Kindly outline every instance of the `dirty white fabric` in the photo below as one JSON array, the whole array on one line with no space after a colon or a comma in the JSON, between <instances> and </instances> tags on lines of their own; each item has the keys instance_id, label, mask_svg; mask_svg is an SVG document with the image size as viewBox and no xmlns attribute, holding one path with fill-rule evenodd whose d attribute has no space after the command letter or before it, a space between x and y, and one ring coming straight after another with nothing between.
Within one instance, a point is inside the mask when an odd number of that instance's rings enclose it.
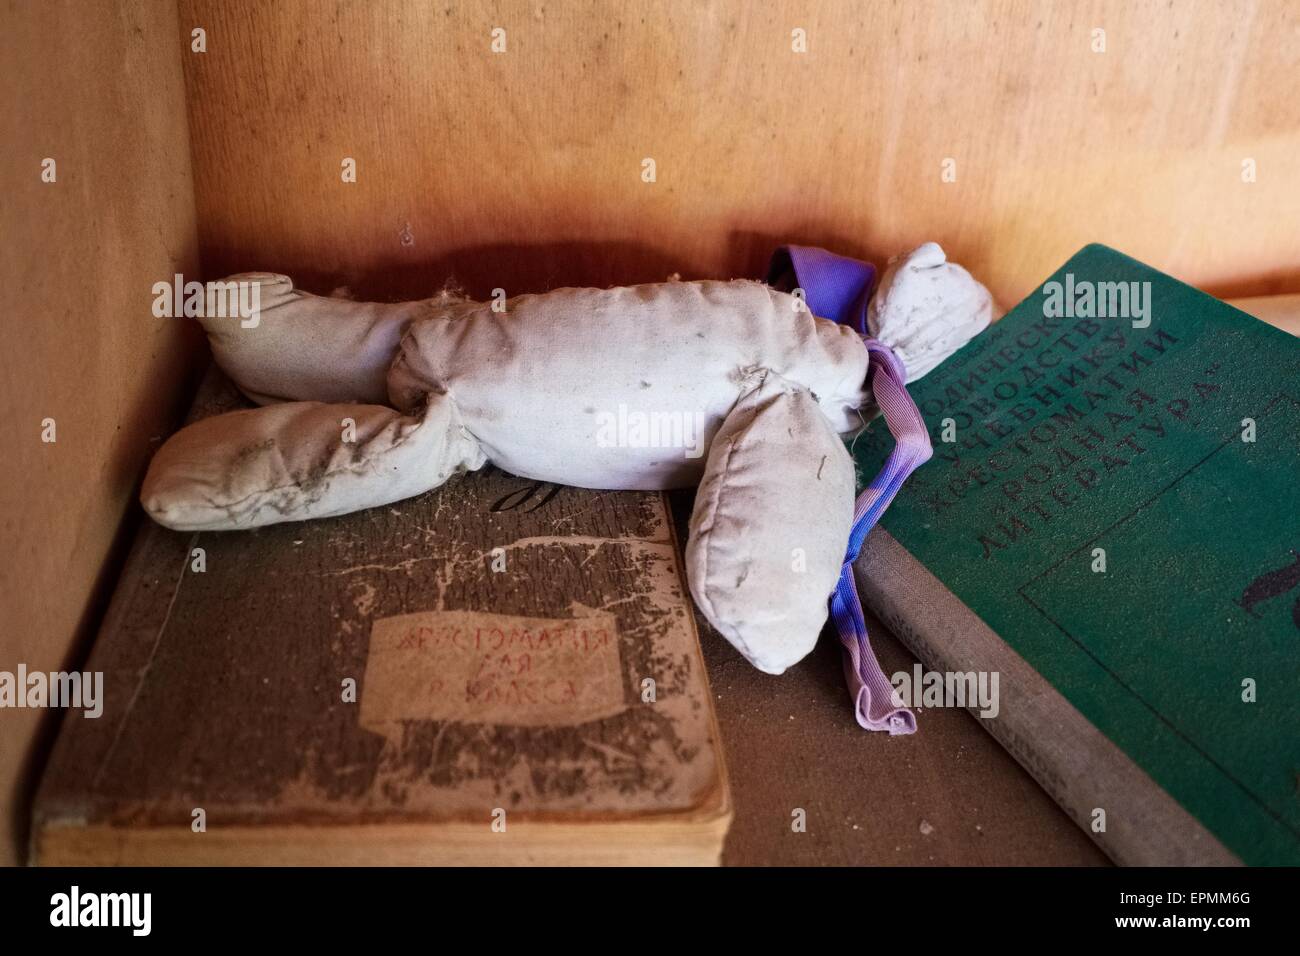
<instances>
[{"instance_id":1,"label":"dirty white fabric","mask_svg":"<svg viewBox=\"0 0 1300 956\"><path fill-rule=\"evenodd\" d=\"M827 600L839 577L854 510L855 475L851 458L808 390L768 372L739 401L712 442L705 474L698 491L686 549L686 566L692 594L708 620L760 670L777 675L811 651L828 614Z\"/></svg>"},{"instance_id":2,"label":"dirty white fabric","mask_svg":"<svg viewBox=\"0 0 1300 956\"><path fill-rule=\"evenodd\" d=\"M142 489L142 504L160 524L179 530L225 530L336 515L398 501L437 487L454 473L479 468L486 462L480 447L466 429L454 404L446 395L430 394L416 415L405 416L386 406L291 401L207 418L178 431L155 455Z\"/></svg>"},{"instance_id":3,"label":"dirty white fabric","mask_svg":"<svg viewBox=\"0 0 1300 956\"><path fill-rule=\"evenodd\" d=\"M662 489L697 485L710 441L758 372L770 370L811 390L833 429L843 433L859 427L868 360L861 340L851 330L808 314L794 297L754 281L702 281L597 289L568 289L511 299L504 313L485 305L415 322L403 340L388 383L395 406L409 410L430 389L449 393L490 460L509 472L543 480L598 489Z\"/></svg>"},{"instance_id":4,"label":"dirty white fabric","mask_svg":"<svg viewBox=\"0 0 1300 956\"><path fill-rule=\"evenodd\" d=\"M444 300L426 300L393 304L360 302L316 296L294 289L290 277L272 273L248 273L225 278L224 283L238 282L257 283L260 308L255 325L229 318L202 318L217 365L231 373L244 393L259 404L300 400L387 404L387 376L401 336L413 319L431 314L436 304L445 304Z\"/></svg>"},{"instance_id":5,"label":"dirty white fabric","mask_svg":"<svg viewBox=\"0 0 1300 956\"><path fill-rule=\"evenodd\" d=\"M144 506L159 523L178 529L236 529L343 513L411 497L488 461L524 477L594 488L665 489L703 483L692 519L686 566L693 593L709 620L758 668L777 674L810 651L826 616L826 601L838 575L853 516L853 465L837 436L861 427L868 365L867 349L852 329L810 315L800 300L754 281L681 282L608 289L566 289L508 300L504 310L448 296L391 306L317 297L294 290L287 277L261 272L229 278L260 283L261 313L252 327L238 319L204 319L218 364L246 394L265 407L207 419L179 431L154 457L141 495ZM929 243L891 266L871 307L871 331L902 354L912 381L986 325L992 305L984 288Z\"/></svg>"},{"instance_id":6,"label":"dirty white fabric","mask_svg":"<svg viewBox=\"0 0 1300 956\"><path fill-rule=\"evenodd\" d=\"M872 336L888 345L903 363L909 383L922 377L990 324L993 317L993 301L986 288L959 265L947 261L943 250L938 244L930 242L890 261L868 308L868 328Z\"/></svg>"}]
</instances>

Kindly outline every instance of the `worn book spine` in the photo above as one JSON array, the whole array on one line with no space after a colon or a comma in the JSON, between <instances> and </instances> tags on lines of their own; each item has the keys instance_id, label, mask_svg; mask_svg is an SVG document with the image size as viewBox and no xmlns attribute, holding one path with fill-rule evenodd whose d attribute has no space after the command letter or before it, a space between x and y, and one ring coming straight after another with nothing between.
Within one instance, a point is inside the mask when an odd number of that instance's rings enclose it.
<instances>
[{"instance_id":1,"label":"worn book spine","mask_svg":"<svg viewBox=\"0 0 1300 956\"><path fill-rule=\"evenodd\" d=\"M1117 747L886 530L878 525L869 535L854 570L862 599L929 670L947 673L998 672L1000 700L996 716L980 717L978 703L967 707L983 727L998 740L1111 859L1123 865L1241 865L1241 861Z\"/></svg>"}]
</instances>

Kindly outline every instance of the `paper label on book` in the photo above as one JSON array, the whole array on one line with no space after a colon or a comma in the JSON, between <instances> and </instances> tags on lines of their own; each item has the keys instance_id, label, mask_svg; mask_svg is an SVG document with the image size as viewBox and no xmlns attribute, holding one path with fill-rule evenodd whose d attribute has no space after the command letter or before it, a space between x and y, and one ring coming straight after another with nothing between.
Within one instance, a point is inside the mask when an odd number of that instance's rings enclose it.
<instances>
[{"instance_id":1,"label":"paper label on book","mask_svg":"<svg viewBox=\"0 0 1300 956\"><path fill-rule=\"evenodd\" d=\"M559 619L526 617L466 611L418 612L374 621L361 696L361 726L389 733L397 722L409 720L452 720L500 725L537 726L571 726L612 716L626 708L616 619L607 612L592 612L580 617Z\"/></svg>"}]
</instances>

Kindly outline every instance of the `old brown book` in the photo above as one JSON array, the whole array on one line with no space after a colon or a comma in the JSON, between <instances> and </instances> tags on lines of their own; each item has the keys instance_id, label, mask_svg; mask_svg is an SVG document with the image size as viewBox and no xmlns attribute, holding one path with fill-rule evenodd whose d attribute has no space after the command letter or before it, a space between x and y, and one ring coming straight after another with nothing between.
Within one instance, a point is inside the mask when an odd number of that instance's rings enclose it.
<instances>
[{"instance_id":1,"label":"old brown book","mask_svg":"<svg viewBox=\"0 0 1300 956\"><path fill-rule=\"evenodd\" d=\"M732 811L718 732L672 522L661 493L591 491L529 482L489 468L412 500L347 516L236 533L177 533L146 522L140 531L86 669L104 674L103 716L68 713L34 806L33 857L40 864L368 864L717 863ZM243 405L230 384L213 373L201 391L195 416Z\"/></svg>"}]
</instances>

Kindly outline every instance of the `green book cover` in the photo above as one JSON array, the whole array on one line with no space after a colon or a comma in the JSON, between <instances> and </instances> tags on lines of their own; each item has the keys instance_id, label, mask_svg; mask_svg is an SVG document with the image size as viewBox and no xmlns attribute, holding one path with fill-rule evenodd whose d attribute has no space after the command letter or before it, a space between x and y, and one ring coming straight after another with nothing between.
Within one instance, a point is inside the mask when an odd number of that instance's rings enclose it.
<instances>
[{"instance_id":1,"label":"green book cover","mask_svg":"<svg viewBox=\"0 0 1300 956\"><path fill-rule=\"evenodd\" d=\"M882 519L883 528L1189 813L1247 865L1300 863L1300 361L1300 340L1104 246L1090 244L1028 298L928 376L908 387L929 427L935 457L914 474ZM851 445L862 477L874 475L893 441L879 418Z\"/></svg>"}]
</instances>

